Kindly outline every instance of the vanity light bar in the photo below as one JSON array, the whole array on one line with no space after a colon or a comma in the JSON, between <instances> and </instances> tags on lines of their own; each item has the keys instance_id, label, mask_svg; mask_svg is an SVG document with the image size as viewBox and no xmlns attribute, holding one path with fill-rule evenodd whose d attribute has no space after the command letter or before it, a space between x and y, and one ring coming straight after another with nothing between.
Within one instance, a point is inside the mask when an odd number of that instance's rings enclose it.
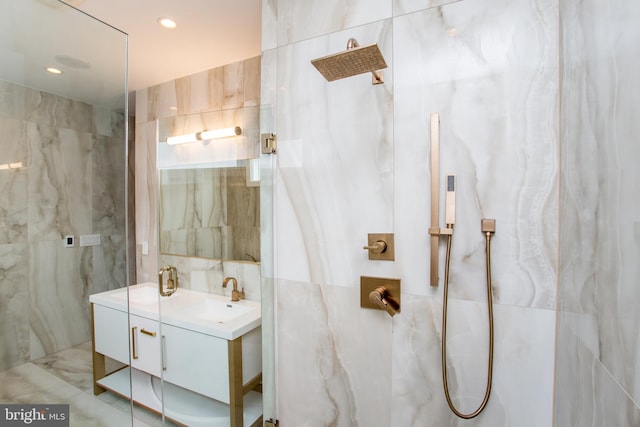
<instances>
[{"instance_id":1,"label":"vanity light bar","mask_svg":"<svg viewBox=\"0 0 640 427\"><path fill-rule=\"evenodd\" d=\"M170 137L167 138L167 144L172 145L195 142L221 138L237 136L242 134L242 129L238 126L213 130L205 130L200 132L176 136Z\"/></svg>"},{"instance_id":2,"label":"vanity light bar","mask_svg":"<svg viewBox=\"0 0 640 427\"><path fill-rule=\"evenodd\" d=\"M24 167L24 164L21 162L15 162L17 163L0 164L0 170L18 169Z\"/></svg>"}]
</instances>

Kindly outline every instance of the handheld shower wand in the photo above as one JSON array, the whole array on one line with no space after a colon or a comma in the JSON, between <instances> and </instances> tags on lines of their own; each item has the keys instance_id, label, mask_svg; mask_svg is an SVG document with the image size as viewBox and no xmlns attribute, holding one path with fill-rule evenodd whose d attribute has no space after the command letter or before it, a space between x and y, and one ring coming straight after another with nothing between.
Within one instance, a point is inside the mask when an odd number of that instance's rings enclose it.
<instances>
[{"instance_id":1,"label":"handheld shower wand","mask_svg":"<svg viewBox=\"0 0 640 427\"><path fill-rule=\"evenodd\" d=\"M439 228L438 209L439 190L438 186L439 164L439 116L434 113L431 117L431 175L432 184L431 226L429 230L431 237L431 286L438 286L438 245L440 236L446 236L447 244L444 277L442 335L442 350L441 355L443 386L448 405L453 413L457 416L464 419L474 418L484 410L488 402L491 392L493 365L493 352L494 342L492 296L490 248L490 240L495 231L495 219L481 219L481 229L486 238L486 274L489 328L489 347L487 380L484 399L476 410L467 414L458 410L452 402L448 385L447 368L447 329L449 276L453 231L455 220L456 175L447 175L445 205L445 217L446 229Z\"/></svg>"}]
</instances>

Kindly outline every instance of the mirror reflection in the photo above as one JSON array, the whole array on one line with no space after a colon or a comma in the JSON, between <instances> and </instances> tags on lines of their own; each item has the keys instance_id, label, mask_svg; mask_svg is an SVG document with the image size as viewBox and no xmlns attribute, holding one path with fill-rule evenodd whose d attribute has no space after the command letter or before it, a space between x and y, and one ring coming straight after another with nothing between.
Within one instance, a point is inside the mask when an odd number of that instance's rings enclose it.
<instances>
[{"instance_id":1,"label":"mirror reflection","mask_svg":"<svg viewBox=\"0 0 640 427\"><path fill-rule=\"evenodd\" d=\"M159 200L160 252L166 254L204 258L256 262L260 262L260 196L258 159L221 162L208 167L181 169L163 169L159 171Z\"/></svg>"}]
</instances>

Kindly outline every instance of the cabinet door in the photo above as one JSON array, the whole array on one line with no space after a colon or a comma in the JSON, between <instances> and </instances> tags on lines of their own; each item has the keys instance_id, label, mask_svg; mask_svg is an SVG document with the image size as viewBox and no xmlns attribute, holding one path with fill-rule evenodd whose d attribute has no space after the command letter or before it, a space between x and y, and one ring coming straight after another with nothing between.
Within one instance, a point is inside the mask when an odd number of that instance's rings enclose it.
<instances>
[{"instance_id":1,"label":"cabinet door","mask_svg":"<svg viewBox=\"0 0 640 427\"><path fill-rule=\"evenodd\" d=\"M226 340L168 325L162 324L162 331L165 338L165 363L166 369L163 373L164 380L220 401L229 404L229 380L228 345Z\"/></svg>"},{"instance_id":2,"label":"cabinet door","mask_svg":"<svg viewBox=\"0 0 640 427\"><path fill-rule=\"evenodd\" d=\"M129 364L129 346L127 329L128 329L127 313L97 304L93 304L93 310L95 350L99 353L123 363Z\"/></svg>"},{"instance_id":3,"label":"cabinet door","mask_svg":"<svg viewBox=\"0 0 640 427\"><path fill-rule=\"evenodd\" d=\"M157 321L133 315L130 315L130 332L129 336L131 341L131 365L132 367L158 377L161 375L161 340L159 330L159 325Z\"/></svg>"}]
</instances>

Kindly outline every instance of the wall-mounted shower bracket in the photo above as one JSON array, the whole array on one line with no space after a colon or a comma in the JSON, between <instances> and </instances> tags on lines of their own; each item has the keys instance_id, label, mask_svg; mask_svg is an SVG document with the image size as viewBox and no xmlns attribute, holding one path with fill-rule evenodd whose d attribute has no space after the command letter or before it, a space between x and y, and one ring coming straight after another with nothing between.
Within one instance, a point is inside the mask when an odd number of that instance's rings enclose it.
<instances>
[{"instance_id":1,"label":"wall-mounted shower bracket","mask_svg":"<svg viewBox=\"0 0 640 427\"><path fill-rule=\"evenodd\" d=\"M272 154L276 153L276 135L272 133L265 133L261 135L261 150L262 154Z\"/></svg>"}]
</instances>

